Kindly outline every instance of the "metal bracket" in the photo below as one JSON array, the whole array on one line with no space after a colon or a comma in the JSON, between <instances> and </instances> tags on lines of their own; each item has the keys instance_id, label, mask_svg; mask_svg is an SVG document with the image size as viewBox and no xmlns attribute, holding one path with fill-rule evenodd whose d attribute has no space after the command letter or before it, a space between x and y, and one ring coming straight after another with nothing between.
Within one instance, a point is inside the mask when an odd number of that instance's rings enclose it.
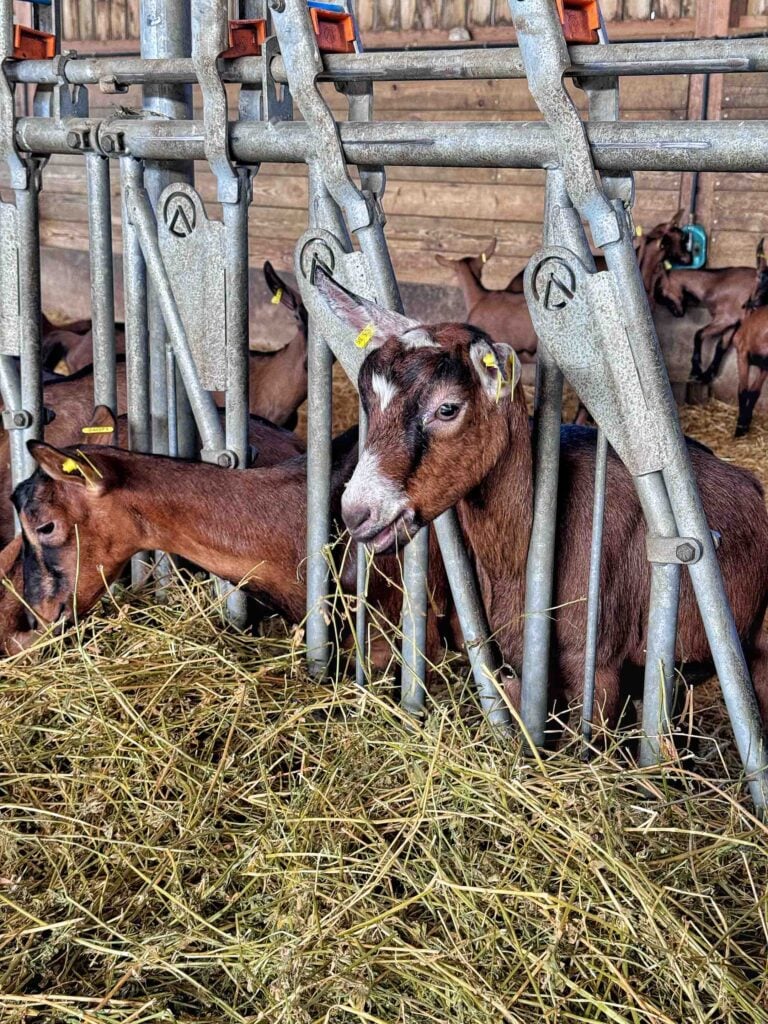
<instances>
[{"instance_id":1,"label":"metal bracket","mask_svg":"<svg viewBox=\"0 0 768 1024\"><path fill-rule=\"evenodd\" d=\"M373 117L373 82L369 79L336 83L336 89L348 98L349 122L370 122ZM383 165L358 165L358 171L364 195L369 196L379 223L383 225L386 221L382 201L386 186L386 171Z\"/></svg>"},{"instance_id":2,"label":"metal bracket","mask_svg":"<svg viewBox=\"0 0 768 1024\"><path fill-rule=\"evenodd\" d=\"M283 10L273 7L272 15L292 92L305 119L315 133L318 160L323 170L324 181L329 191L346 215L350 230L355 232L370 225L372 221L371 205L349 177L337 124L317 86L318 75L323 71L323 64L314 33L305 0L280 0Z\"/></svg>"},{"instance_id":3,"label":"metal bracket","mask_svg":"<svg viewBox=\"0 0 768 1024\"><path fill-rule=\"evenodd\" d=\"M76 56L76 51L60 54L53 58L51 62L52 69L58 80L55 84L41 84L36 87L33 103L33 112L35 116L53 118L58 124L68 117L87 118L89 111L88 91L86 85L72 85L67 81L65 67L69 60Z\"/></svg>"},{"instance_id":4,"label":"metal bracket","mask_svg":"<svg viewBox=\"0 0 768 1024\"><path fill-rule=\"evenodd\" d=\"M525 294L536 332L588 409L603 428L609 441L633 476L663 469L669 459L655 419L650 410L656 406L646 392L632 346L632 337L622 317L622 298L611 273L590 273L582 262L568 249L552 246L538 250L531 259L525 273Z\"/></svg>"},{"instance_id":5,"label":"metal bracket","mask_svg":"<svg viewBox=\"0 0 768 1024\"><path fill-rule=\"evenodd\" d=\"M683 537L668 538L648 535L646 539L647 558L651 563L693 565L701 559L703 552L703 548L701 542L695 538Z\"/></svg>"},{"instance_id":6,"label":"metal bracket","mask_svg":"<svg viewBox=\"0 0 768 1024\"><path fill-rule=\"evenodd\" d=\"M160 251L197 368L201 386L210 391L226 390L227 385L226 277L225 270L225 229L223 223L209 220L198 192L188 183L172 183L159 196L157 229ZM189 287L193 279L196 287Z\"/></svg>"},{"instance_id":7,"label":"metal bracket","mask_svg":"<svg viewBox=\"0 0 768 1024\"><path fill-rule=\"evenodd\" d=\"M205 149L206 157L217 179L217 199L223 203L237 203L240 197L239 179L233 168L229 152L227 95L218 70L218 57L229 46L227 7L216 0L199 0L195 6L197 21L193 44L193 59L203 100L203 116L205 132Z\"/></svg>"},{"instance_id":8,"label":"metal bracket","mask_svg":"<svg viewBox=\"0 0 768 1024\"><path fill-rule=\"evenodd\" d=\"M5 409L0 415L3 427L6 431L15 430L24 430L28 428L32 425L32 415L27 411L22 409L12 410Z\"/></svg>"},{"instance_id":9,"label":"metal bracket","mask_svg":"<svg viewBox=\"0 0 768 1024\"><path fill-rule=\"evenodd\" d=\"M347 288L365 298L377 301L376 290L365 258L361 252L346 252L333 234L319 228L310 228L302 235L297 244L294 270L303 302L306 308L311 322L317 325L319 331L352 383L357 388L359 372L366 355L365 351L355 346L356 332L346 328L318 297L311 280L315 261L321 261L333 274L334 278Z\"/></svg>"},{"instance_id":10,"label":"metal bracket","mask_svg":"<svg viewBox=\"0 0 768 1024\"><path fill-rule=\"evenodd\" d=\"M262 114L262 119L269 122L288 121L293 120L293 99L288 85L277 83L272 75L271 68L273 59L280 54L279 44L276 36L272 35L267 38L262 46L262 88L261 92Z\"/></svg>"}]
</instances>

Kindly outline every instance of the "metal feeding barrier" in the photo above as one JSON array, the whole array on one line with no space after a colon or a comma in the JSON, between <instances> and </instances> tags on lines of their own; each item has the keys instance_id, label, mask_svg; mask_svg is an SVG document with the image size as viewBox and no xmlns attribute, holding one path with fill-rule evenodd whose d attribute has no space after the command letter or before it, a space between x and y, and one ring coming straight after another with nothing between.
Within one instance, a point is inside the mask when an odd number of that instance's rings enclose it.
<instances>
[{"instance_id":1,"label":"metal feeding barrier","mask_svg":"<svg viewBox=\"0 0 768 1024\"><path fill-rule=\"evenodd\" d=\"M510 0L518 47L363 53L350 5L287 0L192 0L142 0L140 57L84 58L60 52L59 1L33 5L35 25L22 39L13 29L13 0L0 0L0 155L8 167L15 202L0 204L0 380L16 484L33 470L25 441L43 436L38 198L50 154L82 154L87 174L96 402L116 408L110 189L110 160L120 165L129 436L132 449L191 456L199 432L203 459L238 471L248 467L248 221L252 174L270 160L308 164L310 227L297 242L295 272L309 315L307 654L311 672L324 674L331 663L329 571L332 359L336 357L354 382L363 356L314 293L311 267L319 257L343 285L396 311L403 307L384 232L385 165L547 168L544 246L529 260L524 290L540 341L536 416L534 520L528 559L521 716L532 743L542 744L546 724L562 389L566 377L600 424L589 581L584 733L589 738L598 628L600 557L608 443L632 473L648 527L648 555L652 564L641 762L657 762L670 725L681 566L688 567L752 795L761 810L768 801L768 765L757 705L683 438L632 244L633 170L768 171L768 122L619 122L618 79L624 75L768 71L768 47L761 39L609 44L593 0ZM372 118L374 81L495 79L524 77L543 116L542 123L378 122ZM436 520L435 528L483 709L494 726L508 730L511 721L495 680L498 668L470 559L453 509ZM425 699L427 530L422 530L404 551L402 703L410 712L421 712ZM133 83L144 86L143 110L89 118L88 86L117 94ZM194 184L193 160L206 160L215 174L224 221L210 221ZM348 119L337 123L319 87L332 81L348 102ZM365 604L357 601L358 681L365 683ZM14 93L18 84L35 85L33 116L18 116ZM585 123L564 86L571 77L587 94L589 118ZM225 82L239 85L238 117L230 122ZM190 87L197 82L202 94L202 120L193 120ZM227 394L224 428L213 404L212 389ZM584 224L608 269L596 273ZM364 598L365 558L358 558L358 597ZM232 616L242 616L241 597L234 595Z\"/></svg>"}]
</instances>

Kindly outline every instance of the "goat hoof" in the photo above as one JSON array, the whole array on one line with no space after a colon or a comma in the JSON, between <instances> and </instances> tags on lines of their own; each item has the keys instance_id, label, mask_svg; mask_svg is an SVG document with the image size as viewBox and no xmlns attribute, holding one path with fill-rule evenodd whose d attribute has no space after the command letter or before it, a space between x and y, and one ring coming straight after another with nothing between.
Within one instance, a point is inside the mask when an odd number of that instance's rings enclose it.
<instances>
[{"instance_id":1,"label":"goat hoof","mask_svg":"<svg viewBox=\"0 0 768 1024\"><path fill-rule=\"evenodd\" d=\"M735 438L740 438L746 436L748 432L748 427L741 426L737 426L734 435Z\"/></svg>"}]
</instances>

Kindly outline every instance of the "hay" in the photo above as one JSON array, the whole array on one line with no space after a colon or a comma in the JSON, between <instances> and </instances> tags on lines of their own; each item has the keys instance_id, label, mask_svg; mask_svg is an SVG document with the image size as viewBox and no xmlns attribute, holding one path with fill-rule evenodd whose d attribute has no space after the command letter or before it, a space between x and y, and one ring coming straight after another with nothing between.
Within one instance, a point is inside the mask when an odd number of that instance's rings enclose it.
<instances>
[{"instance_id":1,"label":"hay","mask_svg":"<svg viewBox=\"0 0 768 1024\"><path fill-rule=\"evenodd\" d=\"M439 667L446 683L430 693L430 713L423 730L406 727L386 679L363 696L345 682L322 685L303 674L300 633L273 621L266 636L253 637L222 631L221 610L205 585L176 582L161 607L119 597L65 637L49 637L34 652L6 661L0 681L0 788L0 1021L4 1024L171 1024L411 1024L604 1021L613 1024L755 1024L767 1021L768 830L752 816L721 704L697 689L689 703L684 751L660 770L638 770L616 744L584 764L573 741L544 760L528 760L517 745L490 736L477 710L465 667L457 661ZM686 430L765 475L766 419L758 419L747 441L731 441L735 410L717 403L682 413ZM336 430L354 418L354 391L345 389L336 402Z\"/></svg>"},{"instance_id":2,"label":"hay","mask_svg":"<svg viewBox=\"0 0 768 1024\"><path fill-rule=\"evenodd\" d=\"M486 1021L751 1022L766 1021L765 929L768 833L751 815L717 709L697 707L692 716L710 736L692 756L657 771L635 769L614 750L584 765L572 747L539 762L524 759L518 746L487 734L463 671L433 697L425 729L407 729L384 681L363 697L347 684L321 685L302 674L300 637L275 624L269 637L222 634L220 611L202 585L176 586L168 605L124 604L86 621L72 637L47 639L35 662L24 656L7 662L0 685L0 742L5 769L0 852L0 1020L102 1024L268 1022L275 1024Z\"/></svg>"}]
</instances>

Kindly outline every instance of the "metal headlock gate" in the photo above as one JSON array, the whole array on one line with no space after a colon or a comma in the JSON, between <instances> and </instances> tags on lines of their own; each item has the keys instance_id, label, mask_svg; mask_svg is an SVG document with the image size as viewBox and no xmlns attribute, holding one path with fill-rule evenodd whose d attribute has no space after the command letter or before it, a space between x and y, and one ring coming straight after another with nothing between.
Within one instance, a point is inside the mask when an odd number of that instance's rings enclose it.
<instances>
[{"instance_id":1,"label":"metal headlock gate","mask_svg":"<svg viewBox=\"0 0 768 1024\"><path fill-rule=\"evenodd\" d=\"M641 757L644 765L657 761L670 723L681 565L689 569L753 799L761 809L768 803L768 764L756 701L682 434L632 245L633 170L768 171L768 122L619 122L618 79L623 75L768 71L768 45L761 39L609 44L602 24L595 45L567 45L560 15L586 6L583 0L510 0L518 47L363 53L349 2L329 4L292 0L191 0L142 0L140 57L84 58L60 52L58 1L34 4L36 29L26 50L14 36L12 0L0 0L0 155L8 165L15 202L0 204L0 382L11 439L14 483L33 469L24 442L43 435L38 197L50 153L83 154L87 171L96 401L116 409L109 161L120 164L129 433L134 450L191 455L198 430L205 460L244 469L248 458L248 217L251 178L263 161L307 163L309 170L309 228L297 243L295 271L310 318L309 359L307 642L310 669L322 675L332 659L328 622L332 355L355 381L363 355L316 296L310 278L314 258L322 258L342 284L397 311L403 307L385 239L382 206L386 165L547 168L544 244L526 268L525 293L540 342L536 416L534 521L528 561L521 716L532 742L542 744L546 720L562 387L566 376L600 424L589 589L584 719L588 735L594 685L606 455L609 442L632 474L648 526L652 574ZM374 122L373 82L524 78L543 116L542 123ZM509 715L495 681L498 671L474 574L453 509L434 523L482 706L495 727L509 729ZM402 703L412 713L424 708L427 534L423 529L404 551ZM118 93L134 82L144 85L143 111L89 118L87 86ZM224 222L210 221L193 183L192 160L207 160L216 177ZM347 97L349 119L337 124L318 86L329 79ZM584 123L565 88L564 77L573 77L588 97L589 121ZM15 86L36 85L33 117L16 116ZM225 82L240 85L238 118L229 122ZM606 259L607 270L597 274L583 224ZM203 120L192 120L191 83L202 90ZM227 392L223 430L210 391ZM366 638L364 601L359 600L357 628L361 651ZM363 597L365 558L358 558L358 589ZM184 287L193 273L200 287Z\"/></svg>"}]
</instances>

